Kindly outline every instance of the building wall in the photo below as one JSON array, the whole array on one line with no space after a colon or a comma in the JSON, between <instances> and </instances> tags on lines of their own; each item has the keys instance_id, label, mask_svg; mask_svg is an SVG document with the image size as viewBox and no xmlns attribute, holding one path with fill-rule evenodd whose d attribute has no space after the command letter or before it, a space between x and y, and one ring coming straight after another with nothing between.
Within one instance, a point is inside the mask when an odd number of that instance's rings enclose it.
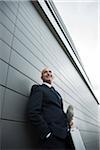
<instances>
[{"instance_id":1,"label":"building wall","mask_svg":"<svg viewBox=\"0 0 100 150\"><path fill-rule=\"evenodd\" d=\"M71 104L74 106L75 114L75 120L77 125L80 130L85 145L88 150L99 150L99 146L98 131L100 127L98 123L98 112L97 110L98 106L93 96L75 68L47 26L36 10L31 2L21 1L17 2L7 1L0 1L0 128L0 137L1 149L15 149L19 148L30 149L34 147L37 139L35 132L33 137L27 126L26 111L28 99L31 87L33 84L42 83L40 77L40 72L44 67L49 66L53 70L55 74L55 78L54 85L56 89L60 92L63 98L64 107L65 112L69 104Z\"/></svg>"}]
</instances>

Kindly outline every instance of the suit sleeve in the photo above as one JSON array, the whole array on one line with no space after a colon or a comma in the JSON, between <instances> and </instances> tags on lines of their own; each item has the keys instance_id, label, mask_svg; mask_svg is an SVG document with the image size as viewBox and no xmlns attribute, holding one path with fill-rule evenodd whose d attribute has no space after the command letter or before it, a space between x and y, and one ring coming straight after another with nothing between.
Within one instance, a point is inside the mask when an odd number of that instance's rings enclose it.
<instances>
[{"instance_id":1,"label":"suit sleeve","mask_svg":"<svg viewBox=\"0 0 100 150\"><path fill-rule=\"evenodd\" d=\"M28 112L28 117L31 122L33 126L36 126L39 132L41 138L43 139L50 131L50 130L46 122L42 116L41 113L42 107L43 93L40 87L39 86L34 88L34 87L33 85L31 92L30 99L29 97Z\"/></svg>"}]
</instances>

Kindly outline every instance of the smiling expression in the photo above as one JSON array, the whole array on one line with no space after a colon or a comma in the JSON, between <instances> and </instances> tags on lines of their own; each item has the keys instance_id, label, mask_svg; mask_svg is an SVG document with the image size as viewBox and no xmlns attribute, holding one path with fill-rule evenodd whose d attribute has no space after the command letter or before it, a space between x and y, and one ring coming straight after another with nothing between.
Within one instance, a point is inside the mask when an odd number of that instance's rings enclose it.
<instances>
[{"instance_id":1,"label":"smiling expression","mask_svg":"<svg viewBox=\"0 0 100 150\"><path fill-rule=\"evenodd\" d=\"M46 68L42 70L41 75L41 80L42 78L43 82L48 82L46 83L52 84L54 76L53 77L53 72L50 70L52 69Z\"/></svg>"}]
</instances>

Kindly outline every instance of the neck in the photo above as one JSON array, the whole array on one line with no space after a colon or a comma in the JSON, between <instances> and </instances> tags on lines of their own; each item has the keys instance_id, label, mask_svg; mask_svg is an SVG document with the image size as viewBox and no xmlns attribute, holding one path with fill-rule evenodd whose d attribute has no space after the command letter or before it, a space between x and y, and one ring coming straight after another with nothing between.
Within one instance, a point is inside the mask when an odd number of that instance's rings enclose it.
<instances>
[{"instance_id":1,"label":"neck","mask_svg":"<svg viewBox=\"0 0 100 150\"><path fill-rule=\"evenodd\" d=\"M47 85L49 87L53 86L47 82L43 82L43 84Z\"/></svg>"},{"instance_id":2,"label":"neck","mask_svg":"<svg viewBox=\"0 0 100 150\"><path fill-rule=\"evenodd\" d=\"M49 81L42 81L49 84L52 85L52 82L48 80Z\"/></svg>"}]
</instances>

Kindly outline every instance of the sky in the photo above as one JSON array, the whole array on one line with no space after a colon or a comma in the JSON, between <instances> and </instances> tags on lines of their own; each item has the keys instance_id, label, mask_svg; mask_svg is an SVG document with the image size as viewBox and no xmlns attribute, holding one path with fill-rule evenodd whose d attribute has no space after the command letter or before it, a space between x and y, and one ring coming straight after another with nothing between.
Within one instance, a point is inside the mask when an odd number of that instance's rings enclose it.
<instances>
[{"instance_id":1,"label":"sky","mask_svg":"<svg viewBox=\"0 0 100 150\"><path fill-rule=\"evenodd\" d=\"M72 39L80 57L85 70L92 84L94 91L95 94L100 104L100 66L99 68L100 64L100 0L53 0L54 3L59 12L60 15Z\"/></svg>"}]
</instances>

